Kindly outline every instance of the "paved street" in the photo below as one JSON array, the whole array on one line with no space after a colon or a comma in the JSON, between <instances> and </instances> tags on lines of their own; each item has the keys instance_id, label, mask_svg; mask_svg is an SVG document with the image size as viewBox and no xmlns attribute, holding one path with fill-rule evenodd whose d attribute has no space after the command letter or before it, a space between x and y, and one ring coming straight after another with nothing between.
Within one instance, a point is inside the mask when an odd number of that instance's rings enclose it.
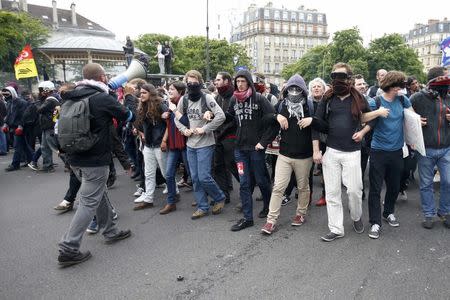
<instances>
[{"instance_id":1,"label":"paved street","mask_svg":"<svg viewBox=\"0 0 450 300\"><path fill-rule=\"evenodd\" d=\"M408 192L409 200L398 204L398 215L401 226L396 229L385 225L380 240L370 240L366 233L359 235L352 230L349 215L345 214L346 237L331 243L322 242L319 237L328 231L326 209L312 206L305 225L298 228L290 227L290 220L295 210L294 202L283 208L279 231L270 236L262 236L259 231L265 220L257 219L254 227L236 233L230 232L230 226L241 216L232 209L238 201L236 184L231 204L227 206L223 214L191 221L193 193L184 191L177 211L166 216L159 215L158 211L164 201L159 188L154 208L136 212L132 210L135 182L125 176L118 163L119 176L114 188L109 191L110 199L119 212L119 227L132 229L133 237L113 245L104 245L101 234L84 236L82 250L91 250L93 258L80 265L64 269L59 268L56 260L58 253L57 243L68 227L74 212L58 215L52 208L62 200L68 184L68 173L64 173L62 163L56 159L59 164L54 174L38 174L27 168L8 174L4 170L11 160L10 154L0 159L0 299L269 299L350 299L450 299L449 283L450 265L450 231L439 222L431 232L422 228L417 184L413 184ZM363 217L367 226L368 212L365 200ZM255 214L261 209L262 203L256 202ZM177 281L177 275L185 276L183 281ZM314 200L320 189L316 188Z\"/></svg>"}]
</instances>

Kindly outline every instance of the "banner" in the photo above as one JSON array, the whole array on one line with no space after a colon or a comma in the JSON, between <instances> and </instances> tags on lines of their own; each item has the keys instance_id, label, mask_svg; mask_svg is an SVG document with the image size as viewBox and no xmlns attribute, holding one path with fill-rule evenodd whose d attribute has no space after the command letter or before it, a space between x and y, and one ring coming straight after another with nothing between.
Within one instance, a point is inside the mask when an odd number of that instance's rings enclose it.
<instances>
[{"instance_id":1,"label":"banner","mask_svg":"<svg viewBox=\"0 0 450 300\"><path fill-rule=\"evenodd\" d=\"M450 64L450 37L445 38L440 44L440 48L442 52L442 66L449 66Z\"/></svg>"},{"instance_id":2,"label":"banner","mask_svg":"<svg viewBox=\"0 0 450 300\"><path fill-rule=\"evenodd\" d=\"M35 77L39 76L37 70L31 49L30 45L26 45L22 51L20 52L18 57L16 58L14 66L15 70L16 79Z\"/></svg>"}]
</instances>

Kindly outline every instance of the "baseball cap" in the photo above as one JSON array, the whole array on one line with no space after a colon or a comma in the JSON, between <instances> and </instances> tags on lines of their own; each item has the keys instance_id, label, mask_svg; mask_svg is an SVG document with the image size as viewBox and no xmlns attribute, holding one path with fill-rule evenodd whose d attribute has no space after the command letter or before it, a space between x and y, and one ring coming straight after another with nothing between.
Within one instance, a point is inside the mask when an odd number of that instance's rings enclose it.
<instances>
[{"instance_id":1,"label":"baseball cap","mask_svg":"<svg viewBox=\"0 0 450 300\"><path fill-rule=\"evenodd\" d=\"M45 91L51 91L55 90L55 84L54 86L53 82L49 81L44 81L39 83L38 88L42 88Z\"/></svg>"}]
</instances>

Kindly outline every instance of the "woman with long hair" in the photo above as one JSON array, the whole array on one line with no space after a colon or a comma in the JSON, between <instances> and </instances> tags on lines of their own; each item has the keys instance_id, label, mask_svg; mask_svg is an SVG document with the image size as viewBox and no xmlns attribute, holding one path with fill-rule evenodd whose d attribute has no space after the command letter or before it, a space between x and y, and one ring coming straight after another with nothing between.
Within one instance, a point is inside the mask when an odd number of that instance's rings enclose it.
<instances>
[{"instance_id":1,"label":"woman with long hair","mask_svg":"<svg viewBox=\"0 0 450 300\"><path fill-rule=\"evenodd\" d=\"M166 128L166 123L162 118L162 114L168 110L167 106L163 103L163 99L159 96L155 87L150 84L145 84L141 86L140 95L140 101L137 112L137 120L135 125L138 129L140 135L144 142L143 156L144 156L145 189L146 191L133 202L137 203L133 210L138 210L153 207L154 193L156 185L156 172L158 165L164 178L165 177L166 165L166 153L161 150L161 145Z\"/></svg>"}]
</instances>

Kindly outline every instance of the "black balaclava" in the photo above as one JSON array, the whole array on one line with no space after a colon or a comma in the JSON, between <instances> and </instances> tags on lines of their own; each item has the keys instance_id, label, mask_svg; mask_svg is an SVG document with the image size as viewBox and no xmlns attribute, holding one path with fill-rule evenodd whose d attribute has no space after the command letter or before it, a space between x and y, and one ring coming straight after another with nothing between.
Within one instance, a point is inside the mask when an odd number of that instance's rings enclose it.
<instances>
[{"instance_id":1,"label":"black balaclava","mask_svg":"<svg viewBox=\"0 0 450 300\"><path fill-rule=\"evenodd\" d=\"M201 91L202 85L199 83L187 83L187 92L189 100L196 102L197 101L201 98L202 93Z\"/></svg>"},{"instance_id":2,"label":"black balaclava","mask_svg":"<svg viewBox=\"0 0 450 300\"><path fill-rule=\"evenodd\" d=\"M344 96L349 94L350 92L350 82L349 84L348 80L338 79L334 79L332 80L333 90L334 94L335 94L338 96Z\"/></svg>"}]
</instances>

